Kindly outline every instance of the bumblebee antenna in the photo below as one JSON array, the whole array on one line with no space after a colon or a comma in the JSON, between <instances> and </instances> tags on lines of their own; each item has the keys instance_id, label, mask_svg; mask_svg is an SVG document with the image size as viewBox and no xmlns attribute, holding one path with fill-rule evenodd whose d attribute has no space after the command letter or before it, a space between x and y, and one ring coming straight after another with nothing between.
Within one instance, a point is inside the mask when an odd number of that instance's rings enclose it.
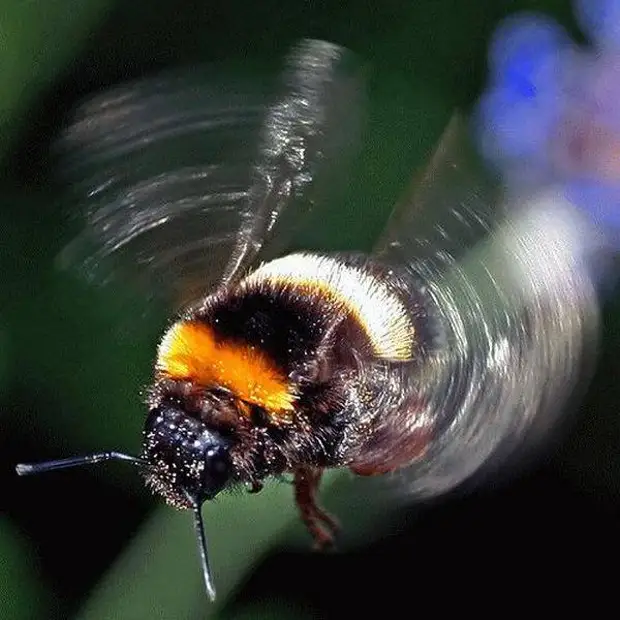
<instances>
[{"instance_id":1,"label":"bumblebee antenna","mask_svg":"<svg viewBox=\"0 0 620 620\"><path fill-rule=\"evenodd\" d=\"M215 601L216 595L208 559L207 544L201 510L201 505L197 502L193 500L194 525L204 580L207 593L211 602Z\"/></svg>"},{"instance_id":2,"label":"bumblebee antenna","mask_svg":"<svg viewBox=\"0 0 620 620\"><path fill-rule=\"evenodd\" d=\"M16 467L16 473L21 476L26 475L30 475L61 469L90 465L105 461L114 460L121 460L130 462L138 466L143 466L148 465L143 459L114 451L98 453L83 456L73 457L30 464L18 464Z\"/></svg>"}]
</instances>

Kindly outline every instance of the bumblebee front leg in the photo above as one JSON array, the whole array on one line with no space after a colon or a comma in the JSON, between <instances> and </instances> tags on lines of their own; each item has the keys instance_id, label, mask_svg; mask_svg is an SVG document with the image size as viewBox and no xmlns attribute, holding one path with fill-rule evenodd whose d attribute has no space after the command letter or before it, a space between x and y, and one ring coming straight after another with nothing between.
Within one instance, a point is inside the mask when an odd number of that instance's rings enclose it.
<instances>
[{"instance_id":1,"label":"bumblebee front leg","mask_svg":"<svg viewBox=\"0 0 620 620\"><path fill-rule=\"evenodd\" d=\"M257 480L253 480L248 484L247 488L247 492L251 494L255 494L260 492L263 488L263 484L261 481Z\"/></svg>"},{"instance_id":2,"label":"bumblebee front leg","mask_svg":"<svg viewBox=\"0 0 620 620\"><path fill-rule=\"evenodd\" d=\"M335 536L340 528L337 520L326 512L317 504L316 497L323 470L318 468L304 466L294 469L294 477L295 499L303 521L314 540L314 549L323 550L333 546Z\"/></svg>"}]
</instances>

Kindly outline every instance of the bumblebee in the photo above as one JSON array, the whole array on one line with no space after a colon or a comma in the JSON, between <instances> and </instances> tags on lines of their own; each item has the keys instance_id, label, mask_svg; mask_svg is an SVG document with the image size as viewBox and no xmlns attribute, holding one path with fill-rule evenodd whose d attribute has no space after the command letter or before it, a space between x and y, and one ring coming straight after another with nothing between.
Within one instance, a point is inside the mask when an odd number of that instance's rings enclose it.
<instances>
[{"instance_id":1,"label":"bumblebee","mask_svg":"<svg viewBox=\"0 0 620 620\"><path fill-rule=\"evenodd\" d=\"M563 323L563 338L580 344L589 313L588 297L579 300L572 282L563 281L550 301L514 305L519 321L497 322L490 299L507 296L493 267L481 260L477 291L455 266L466 248L486 238L496 219L496 203L463 181L461 166L455 165L454 127L449 128L414 195L396 211L372 255L283 251L292 234L321 199L320 178L329 179L354 133L359 80L347 51L323 41L303 41L290 52L277 95L202 72L166 75L120 87L83 104L61 141L65 168L86 214L84 230L63 256L100 283L121 276L142 286L143 297L163 296L179 310L160 340L148 396L142 453L135 458L115 451L17 467L18 474L26 474L114 459L131 461L142 470L147 485L173 507L193 511L206 588L212 600L215 596L201 514L203 503L236 484L258 493L267 477L293 474L295 499L302 518L319 549L331 545L339 524L318 505L316 497L323 469L346 467L362 477L408 471L406 480L428 494L447 491L469 477L529 424L522 423L548 397L549 375L573 378L547 350L518 363L508 353L523 350L524 337L537 352L545 328L555 343L558 313L572 312L573 324ZM536 397L515 415L514 386L505 382L508 367ZM506 360L498 362L497 343L504 343ZM524 333L524 320L533 331Z\"/></svg>"}]
</instances>

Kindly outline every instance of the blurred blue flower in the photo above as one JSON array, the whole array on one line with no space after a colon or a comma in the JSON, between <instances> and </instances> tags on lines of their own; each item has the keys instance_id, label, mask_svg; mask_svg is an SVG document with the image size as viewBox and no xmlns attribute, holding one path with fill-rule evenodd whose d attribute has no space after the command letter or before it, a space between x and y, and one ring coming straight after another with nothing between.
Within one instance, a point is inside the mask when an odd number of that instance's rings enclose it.
<instances>
[{"instance_id":1,"label":"blurred blue flower","mask_svg":"<svg viewBox=\"0 0 620 620\"><path fill-rule=\"evenodd\" d=\"M495 33L490 50L490 86L480 100L475 119L482 149L485 156L501 167L513 167L514 162L525 162L539 170L547 165L545 149L562 114L563 102L562 64L565 60L565 53L570 44L568 37L562 28L550 19L534 14L523 14L506 20Z\"/></svg>"},{"instance_id":2,"label":"blurred blue flower","mask_svg":"<svg viewBox=\"0 0 620 620\"><path fill-rule=\"evenodd\" d=\"M616 49L620 48L620 0L574 0L574 9L577 20L583 30L590 38L594 45L601 48L607 48Z\"/></svg>"},{"instance_id":3,"label":"blurred blue flower","mask_svg":"<svg viewBox=\"0 0 620 620\"><path fill-rule=\"evenodd\" d=\"M578 179L567 182L565 187L566 195L572 203L588 209L594 221L603 228L607 226L620 229L620 210L619 205L620 183L602 183L598 181L594 182L583 179Z\"/></svg>"},{"instance_id":4,"label":"blurred blue flower","mask_svg":"<svg viewBox=\"0 0 620 620\"><path fill-rule=\"evenodd\" d=\"M620 0L575 0L575 11L584 30L593 40L593 49L580 48L571 41L563 28L548 17L531 13L509 18L496 31L489 50L489 83L474 112L474 126L482 154L500 170L509 188L539 187L550 183L563 188L565 196L584 211L604 230L612 228L616 231L609 238L620 239Z\"/></svg>"},{"instance_id":5,"label":"blurred blue flower","mask_svg":"<svg viewBox=\"0 0 620 620\"><path fill-rule=\"evenodd\" d=\"M495 86L508 90L527 98L533 98L542 90L551 85L547 80L554 77L553 67L570 41L567 34L561 26L546 16L533 13L523 13L506 19L496 31L491 42L489 54L491 78Z\"/></svg>"}]
</instances>

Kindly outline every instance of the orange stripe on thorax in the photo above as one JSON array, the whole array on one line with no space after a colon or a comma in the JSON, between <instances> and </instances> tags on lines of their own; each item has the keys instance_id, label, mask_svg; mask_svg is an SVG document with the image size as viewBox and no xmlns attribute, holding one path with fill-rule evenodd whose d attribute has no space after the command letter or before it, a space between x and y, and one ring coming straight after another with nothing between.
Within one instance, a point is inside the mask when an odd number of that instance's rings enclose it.
<instances>
[{"instance_id":1,"label":"orange stripe on thorax","mask_svg":"<svg viewBox=\"0 0 620 620\"><path fill-rule=\"evenodd\" d=\"M287 379L262 352L251 346L218 340L210 327L198 322L178 322L164 335L158 351L157 370L174 379L192 381L203 387L221 386L229 390L240 400L263 407L269 412L286 416L294 409L295 396L290 389Z\"/></svg>"}]
</instances>

